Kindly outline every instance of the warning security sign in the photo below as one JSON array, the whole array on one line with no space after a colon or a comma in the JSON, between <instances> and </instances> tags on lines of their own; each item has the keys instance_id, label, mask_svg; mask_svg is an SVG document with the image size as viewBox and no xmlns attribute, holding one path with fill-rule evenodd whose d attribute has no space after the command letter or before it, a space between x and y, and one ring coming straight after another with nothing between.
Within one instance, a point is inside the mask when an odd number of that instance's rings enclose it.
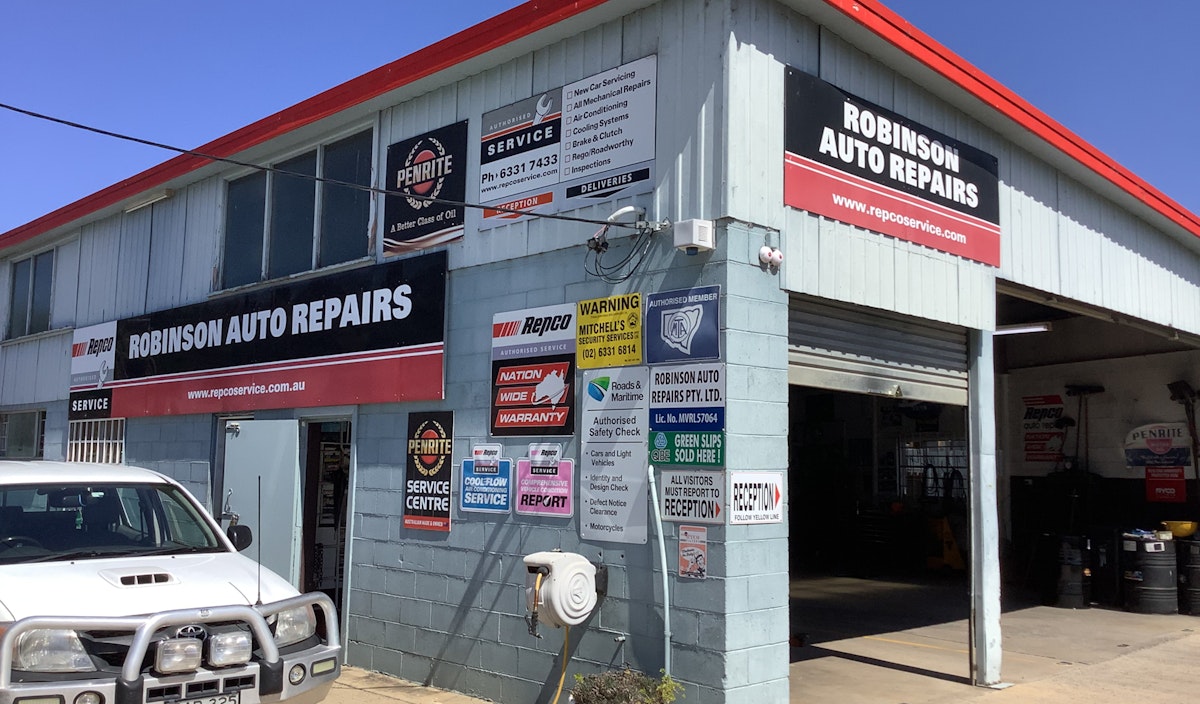
<instances>
[{"instance_id":1,"label":"warning security sign","mask_svg":"<svg viewBox=\"0 0 1200 704\"><path fill-rule=\"evenodd\" d=\"M660 513L663 520L685 522L717 524L725 524L724 491L725 481L724 472L706 471L677 471L669 470L662 472L662 496L660 500Z\"/></svg>"}]
</instances>

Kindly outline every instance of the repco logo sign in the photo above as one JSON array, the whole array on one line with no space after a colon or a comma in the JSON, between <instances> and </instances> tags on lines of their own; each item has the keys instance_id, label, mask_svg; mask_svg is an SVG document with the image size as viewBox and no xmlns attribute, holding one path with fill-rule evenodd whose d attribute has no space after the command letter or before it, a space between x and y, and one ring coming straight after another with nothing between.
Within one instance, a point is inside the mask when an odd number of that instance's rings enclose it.
<instances>
[{"instance_id":1,"label":"repco logo sign","mask_svg":"<svg viewBox=\"0 0 1200 704\"><path fill-rule=\"evenodd\" d=\"M435 420L430 419L422 422L408 441L408 452L416 469L424 476L432 476L437 474L452 454L452 439L442 424Z\"/></svg>"},{"instance_id":2,"label":"repco logo sign","mask_svg":"<svg viewBox=\"0 0 1200 704\"><path fill-rule=\"evenodd\" d=\"M72 357L95 356L112 350L115 340L114 336L104 338L93 338L86 342L80 342L72 344Z\"/></svg>"}]
</instances>

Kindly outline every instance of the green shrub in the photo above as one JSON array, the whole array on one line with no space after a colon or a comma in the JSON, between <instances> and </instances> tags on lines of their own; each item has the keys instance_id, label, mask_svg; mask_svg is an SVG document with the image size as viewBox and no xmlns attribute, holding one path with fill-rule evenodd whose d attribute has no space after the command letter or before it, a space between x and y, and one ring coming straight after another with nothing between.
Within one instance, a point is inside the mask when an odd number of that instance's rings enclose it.
<instances>
[{"instance_id":1,"label":"green shrub","mask_svg":"<svg viewBox=\"0 0 1200 704\"><path fill-rule=\"evenodd\" d=\"M627 668L588 675L575 675L575 684L571 692L575 704L670 704L683 695L683 687L664 672L661 678L655 679L644 674Z\"/></svg>"}]
</instances>

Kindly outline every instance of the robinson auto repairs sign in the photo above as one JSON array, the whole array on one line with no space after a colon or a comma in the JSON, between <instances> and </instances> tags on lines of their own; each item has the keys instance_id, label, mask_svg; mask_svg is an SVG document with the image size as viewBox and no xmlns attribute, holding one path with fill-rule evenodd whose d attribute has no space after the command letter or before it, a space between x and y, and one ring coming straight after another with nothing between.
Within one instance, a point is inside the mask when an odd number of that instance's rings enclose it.
<instances>
[{"instance_id":1,"label":"robinson auto repairs sign","mask_svg":"<svg viewBox=\"0 0 1200 704\"><path fill-rule=\"evenodd\" d=\"M1001 263L997 158L852 95L816 77L789 67L786 71L784 197L786 205L997 267Z\"/></svg>"},{"instance_id":2,"label":"robinson auto repairs sign","mask_svg":"<svg viewBox=\"0 0 1200 704\"><path fill-rule=\"evenodd\" d=\"M76 330L72 350L70 417L128 417L442 399L446 254L439 252Z\"/></svg>"}]
</instances>

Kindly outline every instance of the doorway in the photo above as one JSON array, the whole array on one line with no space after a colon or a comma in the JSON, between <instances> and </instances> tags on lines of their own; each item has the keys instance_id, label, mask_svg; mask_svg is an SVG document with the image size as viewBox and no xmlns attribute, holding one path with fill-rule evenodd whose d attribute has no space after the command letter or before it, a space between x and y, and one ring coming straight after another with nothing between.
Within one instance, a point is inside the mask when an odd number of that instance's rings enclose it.
<instances>
[{"instance_id":1,"label":"doorway","mask_svg":"<svg viewBox=\"0 0 1200 704\"><path fill-rule=\"evenodd\" d=\"M879 638L920 625L955 622L969 616L969 549L967 413L961 406L792 385L789 398L790 569L791 657L793 662L831 656L843 640L862 637ZM967 677L969 659L962 657L963 677Z\"/></svg>"},{"instance_id":2,"label":"doorway","mask_svg":"<svg viewBox=\"0 0 1200 704\"><path fill-rule=\"evenodd\" d=\"M303 537L304 553L302 575L304 591L321 591L327 594L341 611L345 580L345 558L348 497L352 445L350 420L338 419L303 423L305 447L305 486L303 506Z\"/></svg>"},{"instance_id":3,"label":"doorway","mask_svg":"<svg viewBox=\"0 0 1200 704\"><path fill-rule=\"evenodd\" d=\"M323 591L333 600L340 613L344 612L345 571L348 501L352 448L352 425L349 418L264 420L221 418L221 479L223 525L231 518L253 530L254 541L244 554L284 577L302 592Z\"/></svg>"}]
</instances>

